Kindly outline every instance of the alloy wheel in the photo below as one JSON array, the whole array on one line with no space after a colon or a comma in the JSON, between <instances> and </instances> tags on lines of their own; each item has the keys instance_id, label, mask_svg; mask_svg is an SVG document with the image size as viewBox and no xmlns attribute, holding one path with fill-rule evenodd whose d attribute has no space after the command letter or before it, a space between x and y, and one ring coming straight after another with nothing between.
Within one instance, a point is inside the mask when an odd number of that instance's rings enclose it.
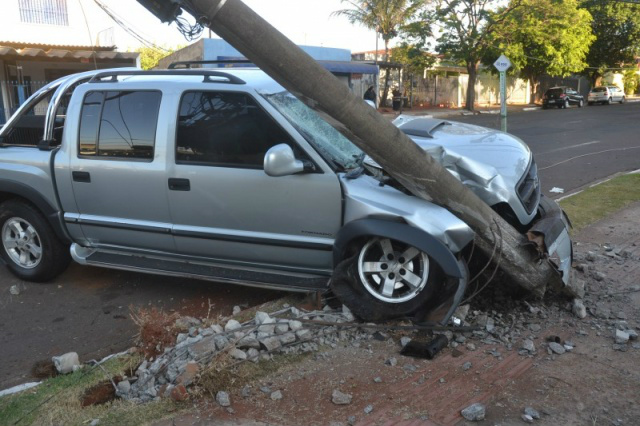
<instances>
[{"instance_id":1,"label":"alloy wheel","mask_svg":"<svg viewBox=\"0 0 640 426\"><path fill-rule=\"evenodd\" d=\"M425 253L414 247L398 243L386 238L374 238L365 244L360 252L358 260L358 271L360 279L366 290L377 299L389 303L401 303L411 300L416 296L426 287L429 274L429 258Z\"/></svg>"},{"instance_id":2,"label":"alloy wheel","mask_svg":"<svg viewBox=\"0 0 640 426\"><path fill-rule=\"evenodd\" d=\"M42 261L42 245L40 237L33 226L25 220L17 217L13 217L6 221L2 229L2 243L5 250L13 262L20 267L27 269L35 268Z\"/></svg>"}]
</instances>

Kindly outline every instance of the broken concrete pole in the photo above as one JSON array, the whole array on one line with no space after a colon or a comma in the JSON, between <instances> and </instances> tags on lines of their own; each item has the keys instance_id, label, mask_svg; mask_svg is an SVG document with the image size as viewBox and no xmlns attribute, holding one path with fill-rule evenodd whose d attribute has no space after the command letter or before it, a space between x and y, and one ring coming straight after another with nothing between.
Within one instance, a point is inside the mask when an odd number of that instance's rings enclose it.
<instances>
[{"instance_id":1,"label":"broken concrete pole","mask_svg":"<svg viewBox=\"0 0 640 426\"><path fill-rule=\"evenodd\" d=\"M75 371L80 368L80 364L78 354L75 352L70 352L60 356L56 356L52 357L52 361L58 373L63 374L67 374Z\"/></svg>"},{"instance_id":2,"label":"broken concrete pole","mask_svg":"<svg viewBox=\"0 0 640 426\"><path fill-rule=\"evenodd\" d=\"M327 121L365 152L396 180L417 197L433 202L446 208L465 222L476 232L476 246L489 258L497 248L501 260L500 265L507 282L512 282L539 296L543 295L548 283L559 288L565 287L560 276L549 262L536 262L537 253L528 243L526 238L515 230L486 204L400 130L367 104L321 65L239 0L191 0L191 10L210 28L297 97L323 115Z\"/></svg>"}]
</instances>

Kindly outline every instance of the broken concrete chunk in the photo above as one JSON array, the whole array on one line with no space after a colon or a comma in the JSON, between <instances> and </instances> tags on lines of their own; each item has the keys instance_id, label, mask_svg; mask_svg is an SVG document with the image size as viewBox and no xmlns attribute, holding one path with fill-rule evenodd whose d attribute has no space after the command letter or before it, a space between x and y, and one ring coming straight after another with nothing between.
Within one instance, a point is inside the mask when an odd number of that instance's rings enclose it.
<instances>
[{"instance_id":1,"label":"broken concrete chunk","mask_svg":"<svg viewBox=\"0 0 640 426\"><path fill-rule=\"evenodd\" d=\"M60 356L56 356L52 357L52 361L58 373L63 374L67 374L75 371L80 368L80 364L77 352L70 352Z\"/></svg>"},{"instance_id":2,"label":"broken concrete chunk","mask_svg":"<svg viewBox=\"0 0 640 426\"><path fill-rule=\"evenodd\" d=\"M370 414L373 410L373 405L370 404L368 405L364 408L364 413L366 414Z\"/></svg>"},{"instance_id":3,"label":"broken concrete chunk","mask_svg":"<svg viewBox=\"0 0 640 426\"><path fill-rule=\"evenodd\" d=\"M275 327L275 333L279 335L286 333L289 331L289 324L287 323L278 323Z\"/></svg>"},{"instance_id":4,"label":"broken concrete chunk","mask_svg":"<svg viewBox=\"0 0 640 426\"><path fill-rule=\"evenodd\" d=\"M352 399L352 395L344 393L336 389L332 391L332 402L337 405L347 405L351 403Z\"/></svg>"},{"instance_id":5,"label":"broken concrete chunk","mask_svg":"<svg viewBox=\"0 0 640 426\"><path fill-rule=\"evenodd\" d=\"M127 380L121 380L117 385L117 393L120 395L124 395L128 394L131 388L131 383Z\"/></svg>"},{"instance_id":6,"label":"broken concrete chunk","mask_svg":"<svg viewBox=\"0 0 640 426\"><path fill-rule=\"evenodd\" d=\"M521 417L524 422L529 423L533 423L533 417L527 414L522 414L522 416Z\"/></svg>"},{"instance_id":7,"label":"broken concrete chunk","mask_svg":"<svg viewBox=\"0 0 640 426\"><path fill-rule=\"evenodd\" d=\"M214 342L215 342L215 346L217 350L221 350L228 346L229 344L229 340L224 336L220 335L216 335L212 337Z\"/></svg>"},{"instance_id":8,"label":"broken concrete chunk","mask_svg":"<svg viewBox=\"0 0 640 426\"><path fill-rule=\"evenodd\" d=\"M523 340L522 349L526 350L531 353L535 352L535 346L533 341L528 339Z\"/></svg>"},{"instance_id":9,"label":"broken concrete chunk","mask_svg":"<svg viewBox=\"0 0 640 426\"><path fill-rule=\"evenodd\" d=\"M347 322L351 322L355 319L352 313L348 307L344 305L342 307L342 313L344 318Z\"/></svg>"},{"instance_id":10,"label":"broken concrete chunk","mask_svg":"<svg viewBox=\"0 0 640 426\"><path fill-rule=\"evenodd\" d=\"M565 353L566 351L563 345L560 344L555 342L549 342L548 345L549 348L555 353L560 355Z\"/></svg>"},{"instance_id":11,"label":"broken concrete chunk","mask_svg":"<svg viewBox=\"0 0 640 426\"><path fill-rule=\"evenodd\" d=\"M228 393L224 391L218 391L216 395L216 400L219 405L223 407L229 407L231 404L230 397Z\"/></svg>"},{"instance_id":12,"label":"broken concrete chunk","mask_svg":"<svg viewBox=\"0 0 640 426\"><path fill-rule=\"evenodd\" d=\"M300 329L295 332L297 338L302 341L311 339L312 338L312 334L309 330L305 329Z\"/></svg>"},{"instance_id":13,"label":"broken concrete chunk","mask_svg":"<svg viewBox=\"0 0 640 426\"><path fill-rule=\"evenodd\" d=\"M257 338L251 334L245 336L238 341L236 345L238 348L245 349L252 348L259 349L260 347L260 343Z\"/></svg>"},{"instance_id":14,"label":"broken concrete chunk","mask_svg":"<svg viewBox=\"0 0 640 426\"><path fill-rule=\"evenodd\" d=\"M524 410L524 414L529 416L533 419L540 419L540 414L538 411L531 407L526 407Z\"/></svg>"},{"instance_id":15,"label":"broken concrete chunk","mask_svg":"<svg viewBox=\"0 0 640 426\"><path fill-rule=\"evenodd\" d=\"M237 306L237 305L233 307L232 311L232 315L234 316L238 315L241 311L241 310L240 306Z\"/></svg>"},{"instance_id":16,"label":"broken concrete chunk","mask_svg":"<svg viewBox=\"0 0 640 426\"><path fill-rule=\"evenodd\" d=\"M296 331L301 329L303 325L302 326L302 322L295 320L293 320L289 322L289 326L292 331Z\"/></svg>"},{"instance_id":17,"label":"broken concrete chunk","mask_svg":"<svg viewBox=\"0 0 640 426\"><path fill-rule=\"evenodd\" d=\"M253 348L250 348L247 352L247 359L255 363L256 363L259 361L259 357L260 353L257 349Z\"/></svg>"},{"instance_id":18,"label":"broken concrete chunk","mask_svg":"<svg viewBox=\"0 0 640 426\"><path fill-rule=\"evenodd\" d=\"M220 334L224 332L224 329L218 324L214 324L216 325L212 325L210 328L213 332L215 334Z\"/></svg>"},{"instance_id":19,"label":"broken concrete chunk","mask_svg":"<svg viewBox=\"0 0 640 426\"><path fill-rule=\"evenodd\" d=\"M246 353L240 349L234 348L236 349L231 350L229 354L233 359L240 360L246 360L247 358L247 353Z\"/></svg>"},{"instance_id":20,"label":"broken concrete chunk","mask_svg":"<svg viewBox=\"0 0 640 426\"><path fill-rule=\"evenodd\" d=\"M587 315L586 307L581 299L577 298L573 300L572 309L573 314L577 317L581 319L584 319Z\"/></svg>"},{"instance_id":21,"label":"broken concrete chunk","mask_svg":"<svg viewBox=\"0 0 640 426\"><path fill-rule=\"evenodd\" d=\"M279 336L278 337L282 345L285 345L293 343L296 341L296 336L293 332L288 332Z\"/></svg>"},{"instance_id":22,"label":"broken concrete chunk","mask_svg":"<svg viewBox=\"0 0 640 426\"><path fill-rule=\"evenodd\" d=\"M412 339L406 336L404 336L400 339L400 343L402 347L405 347Z\"/></svg>"},{"instance_id":23,"label":"broken concrete chunk","mask_svg":"<svg viewBox=\"0 0 640 426\"><path fill-rule=\"evenodd\" d=\"M616 344L624 344L628 342L630 337L628 332L620 330L616 330L615 335L615 340Z\"/></svg>"},{"instance_id":24,"label":"broken concrete chunk","mask_svg":"<svg viewBox=\"0 0 640 426\"><path fill-rule=\"evenodd\" d=\"M283 397L282 392L279 390L276 391L271 393L270 398L270 399L274 401L281 400Z\"/></svg>"},{"instance_id":25,"label":"broken concrete chunk","mask_svg":"<svg viewBox=\"0 0 640 426\"><path fill-rule=\"evenodd\" d=\"M267 313L258 311L255 316L255 321L256 325L259 325L264 323L268 320L270 320L272 319Z\"/></svg>"},{"instance_id":26,"label":"broken concrete chunk","mask_svg":"<svg viewBox=\"0 0 640 426\"><path fill-rule=\"evenodd\" d=\"M472 364L469 360L462 365L462 367L463 371L467 371L472 368Z\"/></svg>"},{"instance_id":27,"label":"broken concrete chunk","mask_svg":"<svg viewBox=\"0 0 640 426\"><path fill-rule=\"evenodd\" d=\"M394 357L390 358L385 361L385 364L393 367L397 365L397 359Z\"/></svg>"},{"instance_id":28,"label":"broken concrete chunk","mask_svg":"<svg viewBox=\"0 0 640 426\"><path fill-rule=\"evenodd\" d=\"M486 408L483 404L479 403L474 403L461 411L462 416L469 421L481 421L485 419L486 412Z\"/></svg>"},{"instance_id":29,"label":"broken concrete chunk","mask_svg":"<svg viewBox=\"0 0 640 426\"><path fill-rule=\"evenodd\" d=\"M264 339L260 340L261 347L268 351L272 351L277 349L281 346L280 339L276 337L269 337Z\"/></svg>"},{"instance_id":30,"label":"broken concrete chunk","mask_svg":"<svg viewBox=\"0 0 640 426\"><path fill-rule=\"evenodd\" d=\"M231 331L237 330L237 329L241 328L241 324L236 320L232 319L230 320L229 320L225 326L224 330L228 332Z\"/></svg>"}]
</instances>

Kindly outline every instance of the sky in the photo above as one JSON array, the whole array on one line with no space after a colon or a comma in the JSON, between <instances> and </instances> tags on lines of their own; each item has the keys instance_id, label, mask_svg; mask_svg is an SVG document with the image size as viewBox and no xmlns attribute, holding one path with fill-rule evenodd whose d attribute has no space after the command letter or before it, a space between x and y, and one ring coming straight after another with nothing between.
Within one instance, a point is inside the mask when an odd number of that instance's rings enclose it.
<instances>
[{"instance_id":1,"label":"sky","mask_svg":"<svg viewBox=\"0 0 640 426\"><path fill-rule=\"evenodd\" d=\"M346 48L354 52L374 50L376 46L375 33L360 26L349 24L344 17L330 16L333 11L345 8L349 5L338 0L244 0L245 4L251 8L296 44L330 47ZM163 24L135 0L102 0L111 10L124 19L138 32L157 44L171 47L188 43L175 27ZM120 41L120 49L135 48L139 46L139 42L128 36L124 42ZM103 14L98 8L93 6L89 12L93 14ZM208 36L209 31L205 29L204 36ZM383 46L380 40L379 47Z\"/></svg>"}]
</instances>

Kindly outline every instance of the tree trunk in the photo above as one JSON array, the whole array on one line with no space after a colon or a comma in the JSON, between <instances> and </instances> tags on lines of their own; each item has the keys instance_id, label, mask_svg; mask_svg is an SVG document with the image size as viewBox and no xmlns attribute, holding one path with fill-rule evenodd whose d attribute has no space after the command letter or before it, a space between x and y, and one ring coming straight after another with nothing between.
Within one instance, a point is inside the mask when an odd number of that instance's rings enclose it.
<instances>
[{"instance_id":1,"label":"tree trunk","mask_svg":"<svg viewBox=\"0 0 640 426\"><path fill-rule=\"evenodd\" d=\"M501 269L509 282L519 285L539 296L543 295L547 284L563 285L559 275L548 262L534 262L534 251L523 236L507 223L488 206L395 126L352 93L346 85L340 83L333 75L265 21L239 0L192 0L195 11L209 18L209 27L254 63L300 99L320 113L326 120L368 154L401 184L417 197L442 205L468 224L476 233L476 246L490 258L493 252L501 259Z\"/></svg>"},{"instance_id":2,"label":"tree trunk","mask_svg":"<svg viewBox=\"0 0 640 426\"><path fill-rule=\"evenodd\" d=\"M530 104L535 104L537 97L538 82L536 78L535 77L531 77L529 78L530 88Z\"/></svg>"},{"instance_id":3,"label":"tree trunk","mask_svg":"<svg viewBox=\"0 0 640 426\"><path fill-rule=\"evenodd\" d=\"M466 104L465 108L470 111L475 111L475 88L477 77L477 73L478 61L472 61L467 63L468 76L468 81L466 97Z\"/></svg>"},{"instance_id":4,"label":"tree trunk","mask_svg":"<svg viewBox=\"0 0 640 426\"><path fill-rule=\"evenodd\" d=\"M387 99L389 91L390 68L385 68L385 72L384 87L382 98L382 104L383 106L387 106ZM389 46L388 48L389 41L385 39L385 52L384 59L385 63L389 63L389 56L388 52L389 50Z\"/></svg>"}]
</instances>

